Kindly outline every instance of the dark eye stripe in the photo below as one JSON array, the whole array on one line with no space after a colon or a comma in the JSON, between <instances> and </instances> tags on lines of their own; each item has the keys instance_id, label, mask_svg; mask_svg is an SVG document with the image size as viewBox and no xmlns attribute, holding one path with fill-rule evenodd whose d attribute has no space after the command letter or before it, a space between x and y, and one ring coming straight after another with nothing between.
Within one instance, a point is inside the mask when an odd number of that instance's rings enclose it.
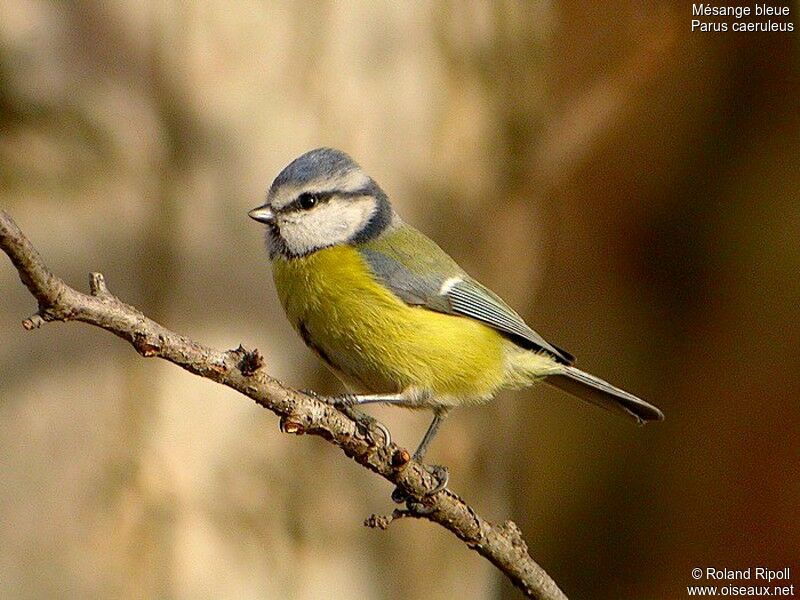
<instances>
[{"instance_id":1,"label":"dark eye stripe","mask_svg":"<svg viewBox=\"0 0 800 600\"><path fill-rule=\"evenodd\" d=\"M372 187L367 187L362 189L351 191L334 191L304 192L277 212L285 213L303 211L308 210L323 203L327 202L335 196L341 198L353 198L372 195ZM309 196L316 197L316 201L312 206L304 207L304 198Z\"/></svg>"},{"instance_id":2,"label":"dark eye stripe","mask_svg":"<svg viewBox=\"0 0 800 600\"><path fill-rule=\"evenodd\" d=\"M318 192L310 193L306 192L301 194L294 200L282 208L280 212L284 213L308 210L318 205L328 201L335 194L332 192ZM313 198L316 200L309 204L309 198Z\"/></svg>"}]
</instances>

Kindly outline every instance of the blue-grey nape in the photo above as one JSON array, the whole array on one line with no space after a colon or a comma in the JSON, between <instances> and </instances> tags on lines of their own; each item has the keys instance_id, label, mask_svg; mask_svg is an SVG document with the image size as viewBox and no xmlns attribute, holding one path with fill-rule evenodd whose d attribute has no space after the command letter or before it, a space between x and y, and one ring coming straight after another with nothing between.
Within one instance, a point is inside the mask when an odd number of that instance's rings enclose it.
<instances>
[{"instance_id":1,"label":"blue-grey nape","mask_svg":"<svg viewBox=\"0 0 800 600\"><path fill-rule=\"evenodd\" d=\"M349 155L337 149L322 147L307 152L294 160L281 171L272 184L271 189L274 190L287 184L301 185L320 178L328 178L340 176L360 167Z\"/></svg>"}]
</instances>

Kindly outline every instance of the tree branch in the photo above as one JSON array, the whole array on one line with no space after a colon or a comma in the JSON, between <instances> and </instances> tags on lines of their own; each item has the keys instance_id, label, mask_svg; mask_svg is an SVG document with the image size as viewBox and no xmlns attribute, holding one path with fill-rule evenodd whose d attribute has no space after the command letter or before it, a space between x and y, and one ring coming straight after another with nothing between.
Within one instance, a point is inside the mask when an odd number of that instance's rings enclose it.
<instances>
[{"instance_id":1,"label":"tree branch","mask_svg":"<svg viewBox=\"0 0 800 600\"><path fill-rule=\"evenodd\" d=\"M109 293L101 273L90 274L90 295L79 292L54 275L47 267L37 251L6 212L0 209L0 247L9 257L16 268L22 281L38 302L39 308L36 314L23 321L25 329L32 329L50 321L81 321L104 329L129 342L143 357L158 357L174 363L192 373L227 386L245 395L280 417L281 429L285 433L318 435L337 446L358 463L399 487L407 496L407 510L395 510L392 517L370 517L365 524L385 529L393 518L410 517L423 518L441 525L495 565L528 597L540 600L567 600L565 596L550 577L530 556L518 526L510 521L496 525L484 520L456 494L446 489L431 496L425 496L437 483L423 465L411 459L408 451L373 435L371 424L375 422L354 410L340 410L314 396L288 388L265 372L258 351L247 351L241 347L223 352L209 348L165 328Z\"/></svg>"}]
</instances>

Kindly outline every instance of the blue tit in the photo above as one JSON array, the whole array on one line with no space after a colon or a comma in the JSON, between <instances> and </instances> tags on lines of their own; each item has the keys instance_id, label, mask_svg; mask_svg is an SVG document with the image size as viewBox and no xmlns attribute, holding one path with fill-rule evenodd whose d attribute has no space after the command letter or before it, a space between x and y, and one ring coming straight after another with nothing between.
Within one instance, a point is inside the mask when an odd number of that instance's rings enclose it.
<instances>
[{"instance_id":1,"label":"blue tit","mask_svg":"<svg viewBox=\"0 0 800 600\"><path fill-rule=\"evenodd\" d=\"M522 388L543 380L579 398L642 422L663 420L662 411L637 397L573 366L574 356L545 340L499 297L471 277L433 241L400 219L383 190L345 152L321 147L301 155L282 170L271 185L264 205L250 211L249 216L266 225L266 241L278 295L289 321L308 347L355 393L350 401L360 404L376 402L432 410L434 417L414 456L421 459L448 411L455 406L486 402L500 390Z\"/></svg>"}]
</instances>

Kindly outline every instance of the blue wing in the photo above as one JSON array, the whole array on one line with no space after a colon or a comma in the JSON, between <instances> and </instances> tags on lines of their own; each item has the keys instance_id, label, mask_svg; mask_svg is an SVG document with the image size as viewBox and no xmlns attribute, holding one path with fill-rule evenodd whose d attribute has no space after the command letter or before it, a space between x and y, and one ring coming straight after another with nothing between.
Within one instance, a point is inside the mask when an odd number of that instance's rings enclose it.
<instances>
[{"instance_id":1,"label":"blue wing","mask_svg":"<svg viewBox=\"0 0 800 600\"><path fill-rule=\"evenodd\" d=\"M406 225L400 230L367 243L358 249L378 280L402 300L411 305L420 305L435 311L475 319L507 335L522 347L535 351L544 351L551 355L559 362L566 364L574 362L574 356L548 342L526 324L523 319L500 298L484 286L469 277L449 256L427 237ZM397 239L399 235L411 239Z\"/></svg>"},{"instance_id":2,"label":"blue wing","mask_svg":"<svg viewBox=\"0 0 800 600\"><path fill-rule=\"evenodd\" d=\"M448 301L453 313L469 317L483 322L500 331L509 334L517 340L524 340L523 346L536 350L543 350L551 354L561 362L568 364L575 362L573 356L551 344L526 324L523 319L495 294L474 280L466 279L453 282L449 289L445 289L443 294Z\"/></svg>"}]
</instances>

